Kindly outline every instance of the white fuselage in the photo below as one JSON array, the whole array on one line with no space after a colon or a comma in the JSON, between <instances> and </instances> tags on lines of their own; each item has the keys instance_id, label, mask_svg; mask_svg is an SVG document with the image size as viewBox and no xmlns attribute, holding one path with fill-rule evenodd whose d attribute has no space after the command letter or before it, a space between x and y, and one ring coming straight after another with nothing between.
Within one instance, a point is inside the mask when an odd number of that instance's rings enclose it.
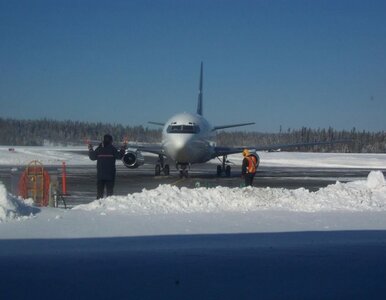
<instances>
[{"instance_id":1,"label":"white fuselage","mask_svg":"<svg viewBox=\"0 0 386 300\"><path fill-rule=\"evenodd\" d=\"M178 164L183 164L202 163L210 160L213 156L215 144L214 139L215 135L209 122L199 114L181 113L170 118L165 124L162 134L162 145L166 156L174 161Z\"/></svg>"}]
</instances>

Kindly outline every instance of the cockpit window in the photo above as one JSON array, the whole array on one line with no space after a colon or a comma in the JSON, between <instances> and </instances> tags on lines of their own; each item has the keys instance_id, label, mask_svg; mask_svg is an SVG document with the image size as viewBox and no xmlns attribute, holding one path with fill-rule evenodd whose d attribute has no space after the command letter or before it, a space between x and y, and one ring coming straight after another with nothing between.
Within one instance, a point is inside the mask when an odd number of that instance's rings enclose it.
<instances>
[{"instance_id":1,"label":"cockpit window","mask_svg":"<svg viewBox=\"0 0 386 300\"><path fill-rule=\"evenodd\" d=\"M200 132L200 130L199 126L195 125L169 125L167 129L167 133L171 133L188 134L186 133L192 134Z\"/></svg>"}]
</instances>

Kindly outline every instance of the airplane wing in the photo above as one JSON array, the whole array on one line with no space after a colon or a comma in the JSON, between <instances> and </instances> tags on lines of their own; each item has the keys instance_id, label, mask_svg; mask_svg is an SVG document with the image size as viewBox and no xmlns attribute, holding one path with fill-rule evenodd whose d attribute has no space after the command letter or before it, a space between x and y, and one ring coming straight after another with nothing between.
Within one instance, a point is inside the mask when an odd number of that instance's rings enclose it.
<instances>
[{"instance_id":1,"label":"airplane wing","mask_svg":"<svg viewBox=\"0 0 386 300\"><path fill-rule=\"evenodd\" d=\"M253 122L248 122L250 123L245 123L235 124L225 125L217 126L213 127L212 131L215 131L221 129L231 128L244 126L256 124Z\"/></svg>"},{"instance_id":2,"label":"airplane wing","mask_svg":"<svg viewBox=\"0 0 386 300\"><path fill-rule=\"evenodd\" d=\"M161 145L162 144L136 144L128 143L127 146L128 149L132 148L133 149L140 150L138 151L145 152L160 155L165 155L165 153Z\"/></svg>"},{"instance_id":3,"label":"airplane wing","mask_svg":"<svg viewBox=\"0 0 386 300\"><path fill-rule=\"evenodd\" d=\"M165 123L158 122L152 121L148 121L149 124L151 124L159 126L165 126Z\"/></svg>"},{"instance_id":4,"label":"airplane wing","mask_svg":"<svg viewBox=\"0 0 386 300\"><path fill-rule=\"evenodd\" d=\"M232 154L241 153L244 149L248 149L258 151L270 151L277 150L294 148L301 147L307 147L319 145L330 145L340 143L349 143L352 141L348 140L334 140L336 141L322 142L311 142L305 143L283 144L279 144L263 146L257 146L235 147L215 147L215 152L214 150L213 158L220 156L228 155Z\"/></svg>"},{"instance_id":5,"label":"airplane wing","mask_svg":"<svg viewBox=\"0 0 386 300\"><path fill-rule=\"evenodd\" d=\"M129 149L133 149L138 150L142 152L145 152L160 155L165 155L163 150L161 144L143 144L139 143L137 144L131 143L127 143L126 148ZM63 149L59 151L79 154L86 155L88 155L89 151L86 146L85 149ZM118 149L123 146L123 143L118 144L113 145ZM89 143L94 145L94 147L100 144L100 141L97 141L97 143Z\"/></svg>"}]
</instances>

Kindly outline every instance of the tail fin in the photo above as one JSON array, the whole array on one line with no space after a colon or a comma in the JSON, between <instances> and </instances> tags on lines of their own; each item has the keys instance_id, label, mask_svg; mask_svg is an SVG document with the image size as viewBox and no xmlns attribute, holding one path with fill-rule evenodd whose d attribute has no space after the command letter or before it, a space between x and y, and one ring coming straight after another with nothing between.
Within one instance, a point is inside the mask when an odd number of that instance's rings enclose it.
<instances>
[{"instance_id":1,"label":"tail fin","mask_svg":"<svg viewBox=\"0 0 386 300\"><path fill-rule=\"evenodd\" d=\"M198 103L197 108L197 114L199 115L203 115L203 62L201 62L200 80L199 85Z\"/></svg>"}]
</instances>

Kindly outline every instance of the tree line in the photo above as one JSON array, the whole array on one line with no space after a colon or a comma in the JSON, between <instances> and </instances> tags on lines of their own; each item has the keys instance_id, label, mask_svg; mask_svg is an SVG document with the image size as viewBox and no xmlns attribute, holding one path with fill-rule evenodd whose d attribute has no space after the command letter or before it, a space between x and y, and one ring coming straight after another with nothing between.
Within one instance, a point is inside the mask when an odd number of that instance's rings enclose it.
<instances>
[{"instance_id":1,"label":"tree line","mask_svg":"<svg viewBox=\"0 0 386 300\"><path fill-rule=\"evenodd\" d=\"M46 119L36 120L21 120L0 118L0 145L28 146L57 145L82 145L86 139L101 140L104 134L110 133L116 141L128 140L133 142L156 143L161 141L161 128L154 129L141 126L125 126L117 124L71 121L59 121ZM267 133L240 131L219 131L216 137L217 144L223 146L237 146L254 145L258 146L303 143L308 143L317 141L326 142L333 140L346 140L351 142L331 145L322 145L296 148L293 150L327 152L381 153L386 153L386 131L374 132L353 130L336 130L330 127L326 129L313 129L304 127L299 129L289 129L283 132L275 133Z\"/></svg>"},{"instance_id":2,"label":"tree line","mask_svg":"<svg viewBox=\"0 0 386 300\"><path fill-rule=\"evenodd\" d=\"M217 136L217 142L222 145L230 146L241 145L257 145L261 146L270 145L293 144L300 143L327 142L336 140L347 142L327 145L320 145L309 147L299 147L285 150L292 151L329 152L376 153L386 153L386 131L377 132L357 131L355 127L351 131L343 130L336 130L330 127L327 129L313 129L304 127L299 129L289 129L285 132L275 133L241 132L242 131L232 132L220 132Z\"/></svg>"},{"instance_id":3,"label":"tree line","mask_svg":"<svg viewBox=\"0 0 386 300\"><path fill-rule=\"evenodd\" d=\"M123 141L127 139L131 141L139 141L149 143L154 143L159 141L161 136L161 130L146 128L142 126L124 126L120 124L116 124L72 121L59 121L46 119L36 120L26 120L6 119L0 118L0 145L36 146L40 146L48 144L53 145L81 145L87 140L96 140L101 141L106 133L110 133L114 138L115 141Z\"/></svg>"}]
</instances>

